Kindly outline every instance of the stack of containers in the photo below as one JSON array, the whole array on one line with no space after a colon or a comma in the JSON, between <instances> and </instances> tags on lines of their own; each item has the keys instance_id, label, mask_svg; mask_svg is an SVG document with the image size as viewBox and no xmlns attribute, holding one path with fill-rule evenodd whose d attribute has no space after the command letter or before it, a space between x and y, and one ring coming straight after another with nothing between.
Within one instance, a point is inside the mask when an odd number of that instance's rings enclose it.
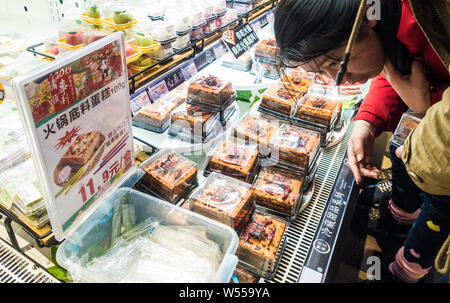
<instances>
[{"instance_id":1,"label":"stack of containers","mask_svg":"<svg viewBox=\"0 0 450 303\"><path fill-rule=\"evenodd\" d=\"M254 62L251 74L256 74L257 76L260 71L263 77L275 80L279 79L279 77L276 58L277 54L277 45L275 39L265 39L258 42L255 47L254 56Z\"/></svg>"}]
</instances>

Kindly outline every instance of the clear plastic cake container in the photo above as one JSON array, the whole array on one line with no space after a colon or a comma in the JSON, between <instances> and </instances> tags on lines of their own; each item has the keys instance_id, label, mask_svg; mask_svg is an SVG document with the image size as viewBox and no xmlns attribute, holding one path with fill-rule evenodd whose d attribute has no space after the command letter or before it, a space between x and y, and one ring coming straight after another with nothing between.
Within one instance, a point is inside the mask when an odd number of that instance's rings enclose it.
<instances>
[{"instance_id":1,"label":"clear plastic cake container","mask_svg":"<svg viewBox=\"0 0 450 303\"><path fill-rule=\"evenodd\" d=\"M235 231L231 228L207 218L130 188L120 188L105 199L99 207L89 216L85 222L75 229L59 247L56 256L58 264L67 269L70 275L78 281L87 282L97 282L101 283L110 280L110 277L93 273L86 264L95 258L95 255L101 255L111 247L111 242L117 234L117 230L113 230L112 225L115 212L124 204L134 209L135 221L130 224L131 228L137 227L147 220L154 219L164 226L193 227L200 227L205 229L207 238L218 244L223 256L217 271L211 282L218 283L227 283L231 277L238 261L235 254L238 242L238 237ZM92 253L95 248L100 248L100 253L98 250Z\"/></svg>"},{"instance_id":2,"label":"clear plastic cake container","mask_svg":"<svg viewBox=\"0 0 450 303\"><path fill-rule=\"evenodd\" d=\"M421 121L424 115L419 113L409 112L405 112L402 116L398 125L393 135L390 140L390 143L397 147L403 145L406 139L410 133Z\"/></svg>"}]
</instances>

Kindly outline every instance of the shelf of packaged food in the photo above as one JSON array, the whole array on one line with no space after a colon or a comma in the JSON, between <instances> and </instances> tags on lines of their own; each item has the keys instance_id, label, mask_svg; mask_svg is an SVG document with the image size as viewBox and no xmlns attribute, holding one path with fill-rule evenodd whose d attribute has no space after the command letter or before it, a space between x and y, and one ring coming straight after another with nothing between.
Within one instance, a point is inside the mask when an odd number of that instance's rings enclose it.
<instances>
[{"instance_id":1,"label":"shelf of packaged food","mask_svg":"<svg viewBox=\"0 0 450 303\"><path fill-rule=\"evenodd\" d=\"M245 14L239 17L236 21L232 22L225 26L216 30L202 39L193 42L184 49L176 52L160 62L158 62L147 67L141 72L134 74L129 77L130 89L130 93L133 94L138 90L161 75L171 70L182 63L194 57L201 52L207 47L215 43L220 40L224 31L228 29L232 29L244 23L247 23L261 17L275 7L279 0L272 0L261 4Z\"/></svg>"},{"instance_id":2,"label":"shelf of packaged food","mask_svg":"<svg viewBox=\"0 0 450 303\"><path fill-rule=\"evenodd\" d=\"M21 250L16 239L14 230L11 223L13 222L17 224L23 228L36 242L39 247L48 247L59 244L55 239L50 225L48 224L40 228L33 226L25 216L21 216L17 215L13 212L4 204L0 201L0 217L1 215L5 216L5 227L11 242L12 246L17 250Z\"/></svg>"}]
</instances>

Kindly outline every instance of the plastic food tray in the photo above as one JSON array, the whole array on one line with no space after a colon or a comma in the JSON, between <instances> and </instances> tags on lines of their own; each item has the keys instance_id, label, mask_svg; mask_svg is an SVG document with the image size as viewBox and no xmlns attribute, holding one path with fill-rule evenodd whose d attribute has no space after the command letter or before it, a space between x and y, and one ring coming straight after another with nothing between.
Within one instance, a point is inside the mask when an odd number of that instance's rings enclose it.
<instances>
[{"instance_id":1,"label":"plastic food tray","mask_svg":"<svg viewBox=\"0 0 450 303\"><path fill-rule=\"evenodd\" d=\"M61 38L56 41L57 45L64 49L69 50L76 50L85 46L87 44L83 43L78 45L72 46L74 45L67 44L65 38Z\"/></svg>"},{"instance_id":2,"label":"plastic food tray","mask_svg":"<svg viewBox=\"0 0 450 303\"><path fill-rule=\"evenodd\" d=\"M137 41L133 40L127 43L134 49L141 52L141 54L144 54L152 52L157 49L160 45L160 43L156 41L154 41L151 45L147 46L140 46L135 42Z\"/></svg>"},{"instance_id":3,"label":"plastic food tray","mask_svg":"<svg viewBox=\"0 0 450 303\"><path fill-rule=\"evenodd\" d=\"M82 13L80 17L81 20L86 23L98 26L102 24L103 23L103 19L101 18L97 18L99 19L92 18L86 15L86 13Z\"/></svg>"},{"instance_id":4,"label":"plastic food tray","mask_svg":"<svg viewBox=\"0 0 450 303\"><path fill-rule=\"evenodd\" d=\"M103 20L103 24L108 27L118 31L121 31L133 28L134 27L137 25L137 21L138 20L134 19L130 22L125 24L117 24L113 22L113 18L111 17L109 18L104 18Z\"/></svg>"}]
</instances>

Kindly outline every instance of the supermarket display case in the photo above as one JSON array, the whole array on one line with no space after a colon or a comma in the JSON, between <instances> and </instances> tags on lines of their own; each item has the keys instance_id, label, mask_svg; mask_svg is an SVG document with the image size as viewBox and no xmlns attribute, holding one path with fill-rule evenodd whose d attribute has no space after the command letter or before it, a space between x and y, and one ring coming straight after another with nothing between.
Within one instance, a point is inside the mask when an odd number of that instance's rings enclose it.
<instances>
[{"instance_id":1,"label":"supermarket display case","mask_svg":"<svg viewBox=\"0 0 450 303\"><path fill-rule=\"evenodd\" d=\"M298 201L301 209L285 227L279 252L276 258L276 266L267 271L267 264L263 264L263 270L256 273L256 281L282 283L325 282L331 280L340 239L347 223L347 219L351 217L355 201L356 185L348 165L346 157L347 143L352 130L351 119L355 112L355 107L343 105L342 118L347 124L342 140L331 146L321 149L314 172L313 183L309 193L304 192L302 199L308 199L307 203ZM159 133L133 125L133 134L135 141L151 147L152 153L170 148L195 163L204 164L208 153L222 139L233 132L234 127L241 118L249 113L255 114L257 106L255 99L261 96L266 89L278 80L272 79L258 79L258 75L252 75L247 68L236 70L222 64L228 51L220 40L221 31L249 22L262 30L267 29L277 1L268 1L242 12L236 21L224 27L218 27L200 39L192 41L186 48L176 51L164 60L154 62L129 77L130 100L133 115L138 113L147 99L154 100L172 93L199 73L209 73L212 69L220 76L227 80L233 80L233 87L238 92L234 111L225 129L210 142L197 144L176 140L168 135L168 130ZM143 182L139 181L132 187L138 192L121 193L142 196L140 191L152 196L157 196L146 190ZM189 208L188 198L181 198L169 206L163 205L171 209ZM49 246L58 245L52 237L50 227L43 235L34 234L34 238L42 239L48 236L54 240L45 243ZM36 45L32 45L27 50L33 54L51 59L51 55L41 53ZM203 165L199 165L197 174L200 185L206 178ZM10 221L12 216L0 205L0 210ZM228 270L233 267L232 262L223 266ZM230 247L237 244L237 239L233 239ZM359 102L363 96L358 95L355 102ZM71 249L66 244L64 253ZM213 226L212 221L207 221L206 225ZM224 277L218 277L218 281L222 281ZM18 218L13 221L21 222Z\"/></svg>"}]
</instances>

